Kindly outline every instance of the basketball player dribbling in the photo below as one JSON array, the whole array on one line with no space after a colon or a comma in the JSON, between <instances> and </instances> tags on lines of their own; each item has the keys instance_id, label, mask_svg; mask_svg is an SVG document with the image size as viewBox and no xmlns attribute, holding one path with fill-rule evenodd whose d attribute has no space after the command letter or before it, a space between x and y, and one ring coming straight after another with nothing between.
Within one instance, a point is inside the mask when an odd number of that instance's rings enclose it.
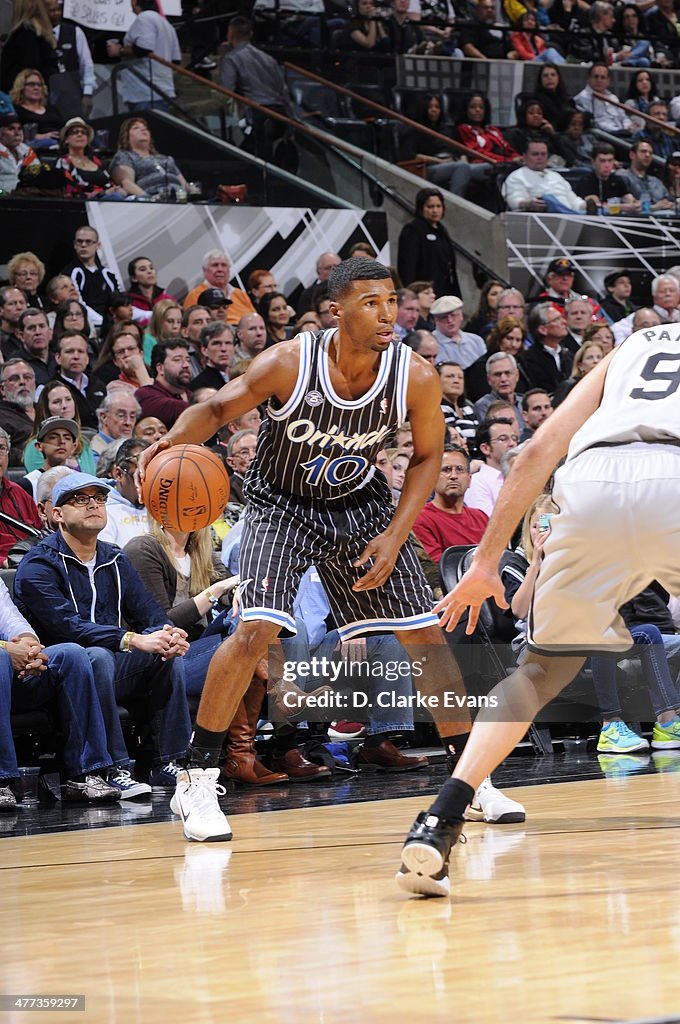
<instances>
[{"instance_id":1,"label":"basketball player dribbling","mask_svg":"<svg viewBox=\"0 0 680 1024\"><path fill-rule=\"evenodd\" d=\"M235 632L220 647L210 663L184 770L180 774L170 808L182 818L186 838L201 841L229 840L232 832L219 804L218 761L226 731L259 661L282 630L294 634L293 602L303 573L314 563L324 586L342 640L368 633L394 631L409 653L423 664L418 691L439 698L447 688L465 696L460 674L432 608L433 597L407 539L413 523L431 493L441 467L444 431L438 375L428 362L392 340L398 302L389 270L373 260L349 259L335 268L328 279L331 310L340 325L319 334L304 333L264 351L252 361L245 374L228 383L213 398L184 412L169 433L140 455L140 472L158 452L176 444L206 441L226 422L267 402L267 414L258 436L256 457L245 478L246 512L240 550L241 619ZM386 480L373 464L387 438L408 418L415 445L398 508L394 510ZM485 778L472 801L471 816L494 822L524 821L524 808L497 791ZM470 729L468 713L463 720L436 722L443 742L460 754Z\"/></svg>"},{"instance_id":2,"label":"basketball player dribbling","mask_svg":"<svg viewBox=\"0 0 680 1024\"><path fill-rule=\"evenodd\" d=\"M431 808L417 818L403 846L401 872L416 878L411 890L426 895L447 895L449 852L462 833L464 813L477 784L515 747L538 712L577 675L586 654L595 651L623 652L633 646L631 637L617 609L656 579L672 594L680 593L680 528L675 501L680 498L680 326L672 324L638 331L605 358L576 388L545 423L515 461L469 571L435 608L442 613L442 624L451 629L469 606L468 633L475 627L481 605L489 596L507 608L498 569L499 559L524 512L544 488L555 466L567 454L565 465L556 474L553 497L561 512L553 517L529 617L528 639L531 652L519 668L491 692L499 706L479 712L461 759Z\"/></svg>"}]
</instances>

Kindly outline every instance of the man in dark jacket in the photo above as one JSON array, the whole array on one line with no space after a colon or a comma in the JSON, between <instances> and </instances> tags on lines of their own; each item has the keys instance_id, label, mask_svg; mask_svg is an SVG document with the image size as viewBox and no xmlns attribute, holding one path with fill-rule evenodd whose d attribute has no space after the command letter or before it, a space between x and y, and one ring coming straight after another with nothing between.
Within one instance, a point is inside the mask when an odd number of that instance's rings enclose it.
<instances>
[{"instance_id":1,"label":"man in dark jacket","mask_svg":"<svg viewBox=\"0 0 680 1024\"><path fill-rule=\"evenodd\" d=\"M58 531L30 551L21 562L15 582L16 604L46 643L75 642L86 648L91 662L107 732L107 743L112 760L119 771L108 780L121 788L123 798L149 793L148 787L129 777L130 760L120 726L116 703L147 702L155 757L150 784L174 788L178 769L175 760L183 755L191 730L181 657L187 649L186 632L167 622L167 616L145 588L127 557L116 547L97 540L106 523L106 501L110 486L99 478L75 472L59 480L52 492L53 515Z\"/></svg>"},{"instance_id":2,"label":"man in dark jacket","mask_svg":"<svg viewBox=\"0 0 680 1024\"><path fill-rule=\"evenodd\" d=\"M565 317L549 301L533 307L529 315L528 324L533 343L532 347L522 355L522 365L534 388L542 388L551 395L561 382L570 376L574 356L561 344L566 340L567 328Z\"/></svg>"},{"instance_id":3,"label":"man in dark jacket","mask_svg":"<svg viewBox=\"0 0 680 1024\"><path fill-rule=\"evenodd\" d=\"M34 432L36 378L33 368L22 359L17 357L9 360L0 367L0 421L11 437L11 444L9 458L9 465L15 467L23 467L23 453L26 443Z\"/></svg>"},{"instance_id":4,"label":"man in dark jacket","mask_svg":"<svg viewBox=\"0 0 680 1024\"><path fill-rule=\"evenodd\" d=\"M113 272L102 264L98 254L99 242L98 232L92 227L86 225L77 229L74 241L75 259L60 272L70 277L88 308L88 318L95 326L99 326L105 313L111 294L122 290ZM94 317L90 314L94 310Z\"/></svg>"},{"instance_id":5,"label":"man in dark jacket","mask_svg":"<svg viewBox=\"0 0 680 1024\"><path fill-rule=\"evenodd\" d=\"M229 380L228 369L235 356L235 345L234 334L232 326L217 320L208 323L201 331L199 340L204 363L204 367L200 373L190 381L189 388L193 391L203 387L211 387L219 390Z\"/></svg>"}]
</instances>

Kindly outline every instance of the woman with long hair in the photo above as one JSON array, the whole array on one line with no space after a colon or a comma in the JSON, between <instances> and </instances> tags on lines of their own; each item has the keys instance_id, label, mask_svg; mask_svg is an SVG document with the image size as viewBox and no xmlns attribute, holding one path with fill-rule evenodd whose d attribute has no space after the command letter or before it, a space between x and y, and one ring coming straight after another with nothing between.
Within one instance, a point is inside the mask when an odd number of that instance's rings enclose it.
<instances>
[{"instance_id":1,"label":"woman with long hair","mask_svg":"<svg viewBox=\"0 0 680 1024\"><path fill-rule=\"evenodd\" d=\"M173 340L179 337L181 332L183 313L181 306L172 298L161 298L155 304L144 337L144 360L149 366L152 349L154 345L163 341Z\"/></svg>"},{"instance_id":2,"label":"woman with long hair","mask_svg":"<svg viewBox=\"0 0 680 1024\"><path fill-rule=\"evenodd\" d=\"M477 310L465 325L464 329L470 333L480 334L483 329L496 320L496 307L500 294L506 287L501 281L490 279L485 282L481 290L479 302Z\"/></svg>"},{"instance_id":3,"label":"woman with long hair","mask_svg":"<svg viewBox=\"0 0 680 1024\"><path fill-rule=\"evenodd\" d=\"M88 319L86 307L76 299L68 299L56 306L56 312L53 330L53 342L57 342L63 333L68 330L77 330L88 338L92 338L92 329Z\"/></svg>"},{"instance_id":4,"label":"woman with long hair","mask_svg":"<svg viewBox=\"0 0 680 1024\"><path fill-rule=\"evenodd\" d=\"M152 196L175 191L176 195L186 194L190 187L171 156L159 154L154 145L148 124L144 118L132 117L123 122L119 130L118 148L111 162L109 169L114 182L122 188L127 196Z\"/></svg>"},{"instance_id":5,"label":"woman with long hair","mask_svg":"<svg viewBox=\"0 0 680 1024\"><path fill-rule=\"evenodd\" d=\"M535 62L548 62L554 65L565 63L565 59L559 51L553 46L548 46L538 31L538 21L535 11L525 9L513 23L513 30L510 34L510 42L511 48L517 55L517 59Z\"/></svg>"},{"instance_id":6,"label":"woman with long hair","mask_svg":"<svg viewBox=\"0 0 680 1024\"><path fill-rule=\"evenodd\" d=\"M539 101L546 118L553 124L557 123L567 110L574 107L573 102L568 95L559 67L556 63L548 61L540 65L536 79L535 87L533 91L535 99Z\"/></svg>"},{"instance_id":7,"label":"woman with long hair","mask_svg":"<svg viewBox=\"0 0 680 1024\"><path fill-rule=\"evenodd\" d=\"M428 168L428 179L458 195L465 196L471 182L489 182L494 172L494 165L519 161L519 155L506 140L500 129L491 124L491 107L487 96L481 92L475 91L464 95L453 132L454 139L480 155L478 160L468 155L465 160L449 160Z\"/></svg>"},{"instance_id":8,"label":"woman with long hair","mask_svg":"<svg viewBox=\"0 0 680 1024\"><path fill-rule=\"evenodd\" d=\"M432 280L436 295L460 295L460 287L457 276L455 251L448 232L443 222L446 210L443 195L439 189L428 187L422 189L415 195L415 218L405 224L400 233L398 245L398 273L401 281Z\"/></svg>"},{"instance_id":9,"label":"woman with long hair","mask_svg":"<svg viewBox=\"0 0 680 1024\"><path fill-rule=\"evenodd\" d=\"M287 340L289 333L287 329L290 321L290 311L286 297L281 292L267 292L262 298L258 306L258 311L264 320L267 332L266 349L277 343Z\"/></svg>"},{"instance_id":10,"label":"woman with long hair","mask_svg":"<svg viewBox=\"0 0 680 1024\"><path fill-rule=\"evenodd\" d=\"M556 408L566 397L573 388L604 358L605 354L603 347L598 341L590 339L585 341L575 354L570 377L560 384L553 395L553 407Z\"/></svg>"},{"instance_id":11,"label":"woman with long hair","mask_svg":"<svg viewBox=\"0 0 680 1024\"><path fill-rule=\"evenodd\" d=\"M505 588L505 598L515 622L517 633L511 645L518 664L523 661L527 653L527 621L536 583L543 557L543 546L550 532L550 519L560 511L549 494L541 494L531 505L523 519L520 543L512 554L506 558L500 572L500 576Z\"/></svg>"},{"instance_id":12,"label":"woman with long hair","mask_svg":"<svg viewBox=\"0 0 680 1024\"><path fill-rule=\"evenodd\" d=\"M209 527L190 533L167 528L150 519L149 534L132 539L124 548L145 585L173 623L187 631L190 646L183 660L188 697L200 697L209 663L214 653L233 628L232 617L224 610L220 612L212 624L207 617L219 608L221 599L239 582L234 578L226 579L226 570L214 552ZM262 673L256 673L237 710L228 732L227 754L223 772L228 778L250 785L269 785L288 781L287 775L268 771L258 759L254 747L256 725L266 693L266 682Z\"/></svg>"},{"instance_id":13,"label":"woman with long hair","mask_svg":"<svg viewBox=\"0 0 680 1024\"><path fill-rule=\"evenodd\" d=\"M553 125L545 115L541 102L534 98L527 98L518 111L517 120L517 125L504 131L505 138L518 154L525 152L527 141L541 141L546 143L551 154L555 149L554 138L556 133Z\"/></svg>"},{"instance_id":14,"label":"woman with long hair","mask_svg":"<svg viewBox=\"0 0 680 1024\"><path fill-rule=\"evenodd\" d=\"M643 113L648 113L650 104L659 100L658 89L654 78L648 69L644 68L639 70L631 77L624 101L629 106L634 106ZM638 14L637 8L633 5L626 5L625 9L632 8Z\"/></svg>"},{"instance_id":15,"label":"woman with long hair","mask_svg":"<svg viewBox=\"0 0 680 1024\"><path fill-rule=\"evenodd\" d=\"M18 75L27 69L43 78L43 83L58 71L56 48L56 42L45 0L13 0L10 31L3 48L0 60L0 89L9 93Z\"/></svg>"},{"instance_id":16,"label":"woman with long hair","mask_svg":"<svg viewBox=\"0 0 680 1024\"><path fill-rule=\"evenodd\" d=\"M164 291L157 283L157 272L152 260L144 256L132 258L128 265L128 275L130 283L127 293L131 300L133 306L144 314L135 317L142 326L146 326L150 321L152 312L156 304L163 299L176 303L175 297Z\"/></svg>"},{"instance_id":17,"label":"woman with long hair","mask_svg":"<svg viewBox=\"0 0 680 1024\"><path fill-rule=\"evenodd\" d=\"M387 35L384 24L374 0L352 0L352 10L351 19L344 29L343 36L345 43L342 49L350 49L368 51L374 51Z\"/></svg>"},{"instance_id":18,"label":"woman with long hair","mask_svg":"<svg viewBox=\"0 0 680 1024\"><path fill-rule=\"evenodd\" d=\"M42 74L34 68L26 68L18 73L11 89L10 95L18 117L24 127L28 125L34 126L34 132L26 139L34 149L49 148L56 146L59 140L61 128L64 120L58 110L48 102L48 87Z\"/></svg>"},{"instance_id":19,"label":"woman with long hair","mask_svg":"<svg viewBox=\"0 0 680 1024\"><path fill-rule=\"evenodd\" d=\"M405 159L415 159L421 155L428 158L437 157L451 161L457 154L443 142L425 133L411 128L404 136L400 146L400 152ZM448 138L452 138L452 126L445 123L443 106L441 96L436 93L428 93L423 97L414 120L419 124Z\"/></svg>"},{"instance_id":20,"label":"woman with long hair","mask_svg":"<svg viewBox=\"0 0 680 1024\"><path fill-rule=\"evenodd\" d=\"M642 10L634 3L626 3L621 7L617 8L617 25L616 34L621 45L621 55L620 61L623 65L648 68L655 57L654 50L649 38L645 38L649 31L642 21ZM643 106L638 108L643 111Z\"/></svg>"},{"instance_id":21,"label":"woman with long hair","mask_svg":"<svg viewBox=\"0 0 680 1024\"><path fill-rule=\"evenodd\" d=\"M35 407L34 432L25 445L23 461L28 473L42 468L44 463L44 456L35 448L35 438L40 427L45 419L55 416L72 420L78 425L79 431L73 459L67 463L71 468L94 475L96 466L89 443L81 431L81 419L74 399L68 387L60 381L52 380L45 384Z\"/></svg>"}]
</instances>

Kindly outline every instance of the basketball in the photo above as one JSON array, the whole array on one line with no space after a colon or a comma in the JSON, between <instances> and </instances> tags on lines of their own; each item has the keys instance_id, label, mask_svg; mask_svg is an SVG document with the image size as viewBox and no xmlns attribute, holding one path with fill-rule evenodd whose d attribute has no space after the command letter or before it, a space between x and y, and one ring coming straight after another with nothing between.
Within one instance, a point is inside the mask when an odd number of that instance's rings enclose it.
<instances>
[{"instance_id":1,"label":"basketball","mask_svg":"<svg viewBox=\"0 0 680 1024\"><path fill-rule=\"evenodd\" d=\"M210 525L219 517L228 502L230 490L229 476L223 463L217 455L200 445L186 444L175 446L156 455L147 466L142 489L142 497L149 514L163 526L180 531L194 532Z\"/></svg>"}]
</instances>

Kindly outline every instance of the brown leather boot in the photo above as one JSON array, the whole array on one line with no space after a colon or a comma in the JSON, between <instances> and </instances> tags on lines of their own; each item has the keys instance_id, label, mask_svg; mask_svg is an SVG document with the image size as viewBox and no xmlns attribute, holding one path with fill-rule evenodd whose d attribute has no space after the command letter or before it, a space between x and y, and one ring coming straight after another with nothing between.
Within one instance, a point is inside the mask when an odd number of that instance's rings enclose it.
<instances>
[{"instance_id":1,"label":"brown leather boot","mask_svg":"<svg viewBox=\"0 0 680 1024\"><path fill-rule=\"evenodd\" d=\"M277 756L272 756L271 761L272 766L287 772L290 783L317 781L330 778L332 773L328 767L318 765L306 759L298 747L295 747Z\"/></svg>"},{"instance_id":2,"label":"brown leather boot","mask_svg":"<svg viewBox=\"0 0 680 1024\"><path fill-rule=\"evenodd\" d=\"M260 786L284 783L288 781L288 776L282 772L270 772L257 758L254 747L254 740L257 722L265 691L265 683L255 675L250 685L238 707L228 731L228 740L226 757L222 770L223 775L227 778L247 785Z\"/></svg>"}]
</instances>

